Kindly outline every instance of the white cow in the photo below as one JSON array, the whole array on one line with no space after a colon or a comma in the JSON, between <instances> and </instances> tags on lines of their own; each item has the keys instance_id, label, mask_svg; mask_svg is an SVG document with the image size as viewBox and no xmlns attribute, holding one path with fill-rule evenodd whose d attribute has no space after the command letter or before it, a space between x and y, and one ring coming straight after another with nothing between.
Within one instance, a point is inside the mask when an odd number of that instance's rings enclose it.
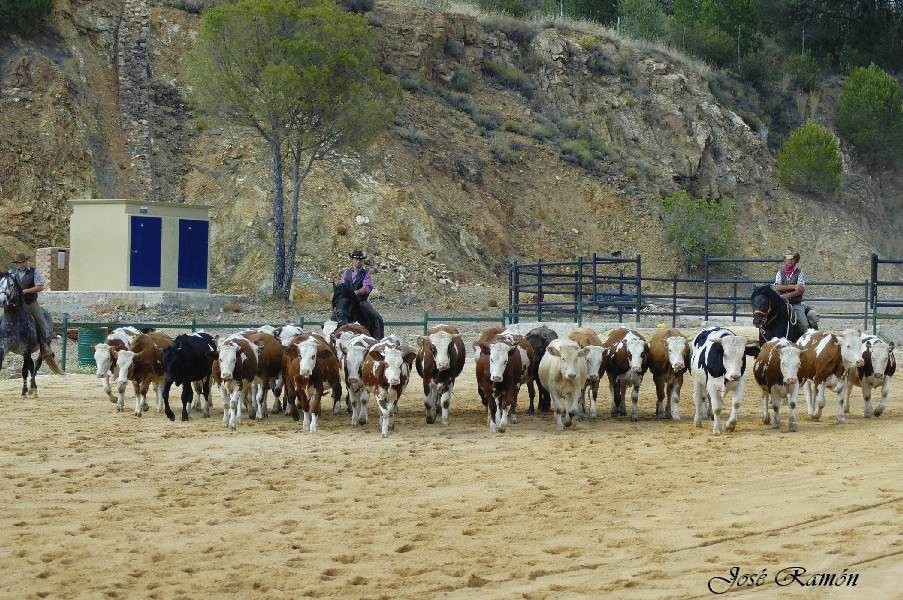
<instances>
[{"instance_id":1,"label":"white cow","mask_svg":"<svg viewBox=\"0 0 903 600\"><path fill-rule=\"evenodd\" d=\"M96 344L94 348L94 357L97 368L97 376L101 381L103 390L108 396L111 402L117 402L117 398L113 397L111 386L109 381L115 367L116 359L119 350L127 349L132 340L142 333L137 328L130 326L117 328L106 337L105 342Z\"/></svg>"},{"instance_id":2,"label":"white cow","mask_svg":"<svg viewBox=\"0 0 903 600\"><path fill-rule=\"evenodd\" d=\"M589 352L589 348L582 348L575 342L569 339L556 339L550 343L539 365L539 380L549 393L556 416L556 430L561 431L565 426L570 427L579 410L579 402L587 377L587 368L586 357Z\"/></svg>"},{"instance_id":3,"label":"white cow","mask_svg":"<svg viewBox=\"0 0 903 600\"><path fill-rule=\"evenodd\" d=\"M864 418L878 417L882 414L886 406L891 382L896 369L896 361L893 354L894 346L873 335L861 333L861 342L863 365L849 370L849 386L859 385L862 391L864 402ZM878 407L873 410L871 402L872 388L881 388L881 397ZM849 392L845 400L845 412L849 412Z\"/></svg>"},{"instance_id":4,"label":"white cow","mask_svg":"<svg viewBox=\"0 0 903 600\"><path fill-rule=\"evenodd\" d=\"M695 427L701 427L706 411L705 402L707 398L710 403L714 418L713 433L717 435L726 431L731 432L735 429L745 384L744 376L746 360L746 337L734 335L731 330L717 326L704 329L694 338L691 362L691 373L694 385ZM732 392L732 411L725 426L721 422L722 403L728 392Z\"/></svg>"}]
</instances>

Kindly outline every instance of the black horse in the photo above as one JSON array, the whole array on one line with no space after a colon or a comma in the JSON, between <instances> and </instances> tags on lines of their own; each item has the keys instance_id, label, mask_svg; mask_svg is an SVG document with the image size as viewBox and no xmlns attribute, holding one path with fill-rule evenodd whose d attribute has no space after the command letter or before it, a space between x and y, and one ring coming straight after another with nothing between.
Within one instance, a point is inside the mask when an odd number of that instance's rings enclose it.
<instances>
[{"instance_id":1,"label":"black horse","mask_svg":"<svg viewBox=\"0 0 903 600\"><path fill-rule=\"evenodd\" d=\"M340 326L350 323L357 322L364 326L373 337L380 340L383 336L383 324L380 317L372 318L362 309L360 297L355 292L350 284L343 282L333 285L332 312L331 318Z\"/></svg>"},{"instance_id":2,"label":"black horse","mask_svg":"<svg viewBox=\"0 0 903 600\"><path fill-rule=\"evenodd\" d=\"M7 353L15 353L23 356L22 378L23 380L22 397L37 395L36 374L42 363L42 358L33 359L32 355L40 349L36 326L31 316L24 308L24 301L21 287L16 279L3 271L0 275L0 305L3 309L3 315L0 321L0 368ZM55 373L61 375L61 371L54 358L50 357L46 361L49 368ZM52 323L49 313L44 309L45 331L52 332ZM30 375L30 389L27 381Z\"/></svg>"},{"instance_id":3,"label":"black horse","mask_svg":"<svg viewBox=\"0 0 903 600\"><path fill-rule=\"evenodd\" d=\"M753 323L759 330L759 343L764 343L774 338L786 338L794 343L808 330L808 323L799 323L791 304L769 285L754 288L751 297L751 303L753 310Z\"/></svg>"}]
</instances>

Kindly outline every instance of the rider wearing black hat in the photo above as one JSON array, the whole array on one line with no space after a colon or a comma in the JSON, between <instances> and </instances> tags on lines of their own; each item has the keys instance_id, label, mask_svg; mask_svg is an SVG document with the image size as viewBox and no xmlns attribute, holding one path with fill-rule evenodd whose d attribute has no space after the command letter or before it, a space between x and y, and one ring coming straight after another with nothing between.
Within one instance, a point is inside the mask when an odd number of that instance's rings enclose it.
<instances>
[{"instance_id":1,"label":"rider wearing black hat","mask_svg":"<svg viewBox=\"0 0 903 600\"><path fill-rule=\"evenodd\" d=\"M345 283L350 285L360 300L360 307L367 321L372 324L375 331L369 332L379 340L382 336L382 318L375 310L367 299L373 288L370 271L363 266L366 257L361 249L356 249L349 256L351 260L351 268L345 269L338 283Z\"/></svg>"},{"instance_id":2,"label":"rider wearing black hat","mask_svg":"<svg viewBox=\"0 0 903 600\"><path fill-rule=\"evenodd\" d=\"M37 330L41 356L46 357L53 354L48 344L49 334L46 330L42 307L38 302L38 295L43 289L46 282L44 275L34 267L28 265L28 256L20 252L15 257L15 267L8 272L18 283L22 290L24 305L25 310L32 316Z\"/></svg>"}]
</instances>

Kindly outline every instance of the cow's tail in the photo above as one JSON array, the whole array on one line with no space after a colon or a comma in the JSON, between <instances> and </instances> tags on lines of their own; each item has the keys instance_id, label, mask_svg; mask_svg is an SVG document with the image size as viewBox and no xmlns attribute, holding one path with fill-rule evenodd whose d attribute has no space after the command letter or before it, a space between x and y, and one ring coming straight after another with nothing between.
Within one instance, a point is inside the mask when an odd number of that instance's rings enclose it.
<instances>
[{"instance_id":1,"label":"cow's tail","mask_svg":"<svg viewBox=\"0 0 903 600\"><path fill-rule=\"evenodd\" d=\"M55 355L51 354L43 357L43 361L53 373L60 376L64 376L65 374L61 369L58 363L57 363Z\"/></svg>"}]
</instances>

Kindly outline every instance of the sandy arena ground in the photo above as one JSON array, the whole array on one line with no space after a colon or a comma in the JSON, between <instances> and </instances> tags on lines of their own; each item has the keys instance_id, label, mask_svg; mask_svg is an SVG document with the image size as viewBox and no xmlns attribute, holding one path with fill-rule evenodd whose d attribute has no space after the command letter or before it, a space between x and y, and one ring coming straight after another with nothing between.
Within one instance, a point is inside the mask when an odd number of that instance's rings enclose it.
<instances>
[{"instance_id":1,"label":"sandy arena ground","mask_svg":"<svg viewBox=\"0 0 903 600\"><path fill-rule=\"evenodd\" d=\"M903 598L903 394L898 380L888 409L880 419L863 419L861 393L854 392L849 424L835 425L833 393L821 422L809 420L803 407L798 433L779 432L760 423L760 393L750 385L736 433L718 437L693 427L690 389L683 389L682 422L655 421L652 381L643 383L639 423L607 416L556 434L552 416L524 417L503 435L490 435L476 394L471 361L457 388L449 427L425 425L417 378L406 392L394 436L381 440L373 413L368 427L352 428L346 416L324 415L318 434L305 434L287 416L243 424L235 434L222 429L218 395L214 418L171 423L152 410L139 420L130 412L116 413L93 376L40 377L40 398L20 401L15 380L0 381L0 500L0 597L7 598L419 598L705 598L709 579L726 576L732 566L769 574L763 587L738 590L730 597ZM776 587L774 573L796 565L817 572L860 573L856 588Z\"/></svg>"}]
</instances>

